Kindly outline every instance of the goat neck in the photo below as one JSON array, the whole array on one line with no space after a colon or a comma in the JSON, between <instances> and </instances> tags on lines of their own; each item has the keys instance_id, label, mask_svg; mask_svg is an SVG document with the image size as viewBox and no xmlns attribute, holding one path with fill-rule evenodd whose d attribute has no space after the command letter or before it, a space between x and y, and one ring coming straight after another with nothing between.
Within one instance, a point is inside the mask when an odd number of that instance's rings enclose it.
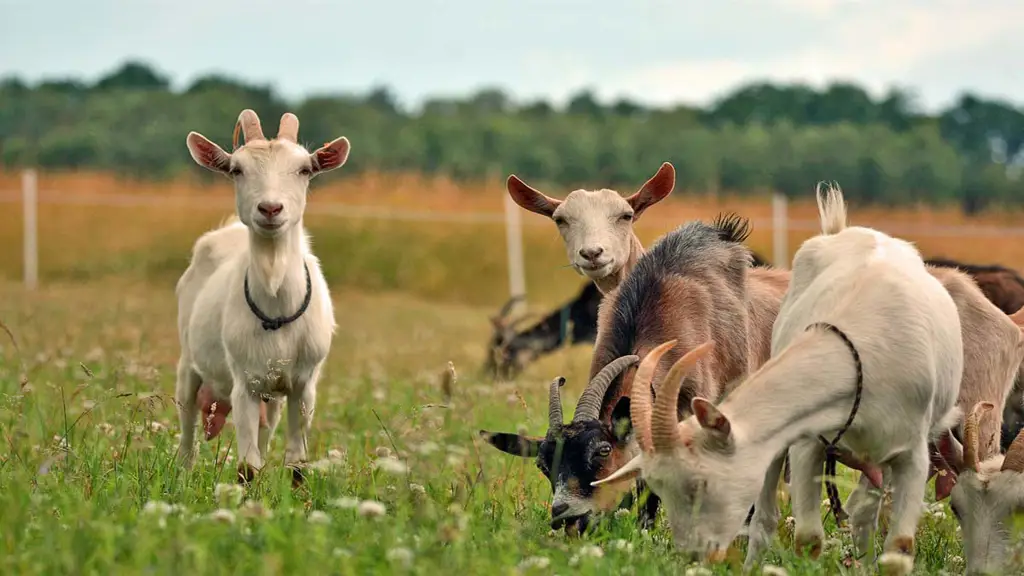
<instances>
[{"instance_id":1,"label":"goat neck","mask_svg":"<svg viewBox=\"0 0 1024 576\"><path fill-rule=\"evenodd\" d=\"M305 298L306 286L304 263L304 244L302 219L300 219L284 233L273 237L265 237L250 229L249 233L250 251L250 260L247 270L249 282L250 295L261 311L271 316L280 316L293 314Z\"/></svg>"}]
</instances>

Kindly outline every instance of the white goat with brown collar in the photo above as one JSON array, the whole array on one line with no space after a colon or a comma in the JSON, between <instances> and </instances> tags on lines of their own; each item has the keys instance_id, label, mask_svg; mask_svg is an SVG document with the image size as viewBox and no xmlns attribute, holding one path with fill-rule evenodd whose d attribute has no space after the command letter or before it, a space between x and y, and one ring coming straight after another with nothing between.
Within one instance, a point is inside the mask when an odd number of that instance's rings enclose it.
<instances>
[{"instance_id":1,"label":"white goat with brown collar","mask_svg":"<svg viewBox=\"0 0 1024 576\"><path fill-rule=\"evenodd\" d=\"M177 284L181 354L178 365L176 396L182 428L179 455L189 466L193 460L197 394L203 386L222 407L209 416L222 419L234 408L240 477L248 481L264 464L270 437L279 421L282 399L287 397L288 423L285 464L298 465L306 460L306 438L315 406L317 380L329 350L335 325L331 298L317 258L312 254L303 222L309 180L316 175L342 166L351 148L346 137L339 138L310 153L297 142L298 120L292 113L283 114L276 139L266 139L255 111L243 110L235 127L244 133L244 145L229 154L200 134L191 131L186 139L189 152L197 164L233 179L238 220L202 235L195 244L190 264ZM267 426L260 426L261 400L266 402Z\"/></svg>"},{"instance_id":2,"label":"white goat with brown collar","mask_svg":"<svg viewBox=\"0 0 1024 576\"><path fill-rule=\"evenodd\" d=\"M862 362L861 403L838 446L890 470L894 490L892 519L885 549L912 555L915 529L921 512L929 460L928 442L958 421L957 399L963 363L959 318L953 300L927 269L913 245L869 228L847 227L845 205L840 191L831 187L817 197L823 234L806 241L795 254L792 281L773 329L772 358L717 405L697 396L691 404L694 415L677 424L675 407L682 378L712 346L701 346L680 360L659 389L652 416L648 385L640 379L642 370L649 377L662 354L675 343L667 343L647 356L639 368L630 410L643 453L601 483L629 478L642 469L643 478L663 501L678 548L720 560L742 526L747 511L776 463L791 445L804 446L804 458L793 458L791 487L798 545L820 546L823 531L820 514L821 477L824 455L818 436L832 437L845 426L858 389L857 367L851 349L836 334L812 326L821 322L833 325L850 339Z\"/></svg>"}]
</instances>

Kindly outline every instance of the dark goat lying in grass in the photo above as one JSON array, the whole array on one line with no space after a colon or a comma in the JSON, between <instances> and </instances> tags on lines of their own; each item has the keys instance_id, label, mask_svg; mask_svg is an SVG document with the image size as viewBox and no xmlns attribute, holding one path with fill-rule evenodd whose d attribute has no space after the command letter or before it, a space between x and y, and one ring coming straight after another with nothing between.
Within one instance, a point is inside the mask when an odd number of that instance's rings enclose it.
<instances>
[{"instance_id":1,"label":"dark goat lying in grass","mask_svg":"<svg viewBox=\"0 0 1024 576\"><path fill-rule=\"evenodd\" d=\"M576 297L550 313L526 330L516 331L525 318L513 319L508 316L517 298L513 298L506 302L497 315L491 318L494 332L488 347L488 356L483 370L492 377L508 379L515 377L530 363L542 356L553 352L567 343L576 344L594 344L597 334L598 307L603 296L595 284L588 280ZM753 267L764 267L770 265L756 253L751 252Z\"/></svg>"},{"instance_id":2,"label":"dark goat lying in grass","mask_svg":"<svg viewBox=\"0 0 1024 576\"><path fill-rule=\"evenodd\" d=\"M987 299L1007 315L1011 315L1024 307L1024 281L1016 271L999 265L981 265L967 264L944 258L936 258L924 261L928 265L944 268L955 268L971 276ZM1024 380L1019 372L1012 389L1003 408L1003 419L1001 429L1001 449L1005 452L1020 430L1024 428Z\"/></svg>"}]
</instances>

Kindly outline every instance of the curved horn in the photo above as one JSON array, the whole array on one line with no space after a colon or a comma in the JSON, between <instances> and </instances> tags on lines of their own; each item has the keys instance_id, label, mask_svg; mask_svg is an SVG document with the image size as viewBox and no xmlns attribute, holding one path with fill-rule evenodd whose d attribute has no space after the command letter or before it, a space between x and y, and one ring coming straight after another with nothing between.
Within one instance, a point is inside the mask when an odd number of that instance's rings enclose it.
<instances>
[{"instance_id":1,"label":"curved horn","mask_svg":"<svg viewBox=\"0 0 1024 576\"><path fill-rule=\"evenodd\" d=\"M233 134L233 148L237 148L239 129L242 132L244 139L243 145L256 140L265 140L262 130L259 118L253 110L249 109L244 109L239 116Z\"/></svg>"},{"instance_id":2,"label":"curved horn","mask_svg":"<svg viewBox=\"0 0 1024 576\"><path fill-rule=\"evenodd\" d=\"M603 368L591 381L580 397L572 421L577 422L597 420L605 393L613 380L619 376L625 369L639 361L639 357L635 355L627 355L615 359Z\"/></svg>"},{"instance_id":3,"label":"curved horn","mask_svg":"<svg viewBox=\"0 0 1024 576\"><path fill-rule=\"evenodd\" d=\"M651 350L643 359L634 376L630 394L630 417L635 436L643 453L649 453L653 451L653 445L651 437L652 394L651 385L655 371L660 360L665 353L677 344L677 340L670 340Z\"/></svg>"},{"instance_id":4,"label":"curved horn","mask_svg":"<svg viewBox=\"0 0 1024 576\"><path fill-rule=\"evenodd\" d=\"M560 395L560 387L565 384L565 378L560 376L551 381L549 389L549 430L553 432L558 432L561 428L563 424L563 419Z\"/></svg>"},{"instance_id":5,"label":"curved horn","mask_svg":"<svg viewBox=\"0 0 1024 576\"><path fill-rule=\"evenodd\" d=\"M287 112L281 116L281 118L277 135L277 138L287 140L293 142L297 142L299 123L298 119L293 113Z\"/></svg>"},{"instance_id":6,"label":"curved horn","mask_svg":"<svg viewBox=\"0 0 1024 576\"><path fill-rule=\"evenodd\" d=\"M964 461L965 466L974 471L978 471L979 459L979 426L981 417L987 412L994 408L994 404L990 402L978 402L973 407L965 422L964 429L964 441L963 445Z\"/></svg>"},{"instance_id":7,"label":"curved horn","mask_svg":"<svg viewBox=\"0 0 1024 576\"><path fill-rule=\"evenodd\" d=\"M652 416L651 431L654 448L658 451L671 451L681 443L678 427L678 417L677 410L679 393L684 377L696 367L697 362L713 349L714 345L712 341L706 341L686 354L673 365L658 391Z\"/></svg>"},{"instance_id":8,"label":"curved horn","mask_svg":"<svg viewBox=\"0 0 1024 576\"><path fill-rule=\"evenodd\" d=\"M1020 473L1024 472L1024 430L1021 430L1010 445L1007 451L1002 465L1000 471L1014 471Z\"/></svg>"}]
</instances>

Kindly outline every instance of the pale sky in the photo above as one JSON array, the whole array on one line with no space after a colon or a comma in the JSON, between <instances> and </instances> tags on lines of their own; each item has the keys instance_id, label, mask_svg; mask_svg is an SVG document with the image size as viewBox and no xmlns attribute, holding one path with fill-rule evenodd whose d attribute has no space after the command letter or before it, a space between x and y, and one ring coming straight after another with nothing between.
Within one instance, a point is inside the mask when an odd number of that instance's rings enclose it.
<instances>
[{"instance_id":1,"label":"pale sky","mask_svg":"<svg viewBox=\"0 0 1024 576\"><path fill-rule=\"evenodd\" d=\"M375 84L388 84L405 104L416 105L429 95L460 95L482 87L501 87L519 101L542 96L558 102L585 86L607 101L623 95L647 104L704 104L751 80L805 81L817 86L834 79L856 81L877 95L893 84L914 89L925 110L947 105L964 89L1024 105L1024 0L543 0L287 0L0 0L0 76L16 74L27 80L73 76L93 81L131 56L155 65L181 87L203 73L217 72L272 85L283 95L293 99L313 92L364 91Z\"/></svg>"}]
</instances>

